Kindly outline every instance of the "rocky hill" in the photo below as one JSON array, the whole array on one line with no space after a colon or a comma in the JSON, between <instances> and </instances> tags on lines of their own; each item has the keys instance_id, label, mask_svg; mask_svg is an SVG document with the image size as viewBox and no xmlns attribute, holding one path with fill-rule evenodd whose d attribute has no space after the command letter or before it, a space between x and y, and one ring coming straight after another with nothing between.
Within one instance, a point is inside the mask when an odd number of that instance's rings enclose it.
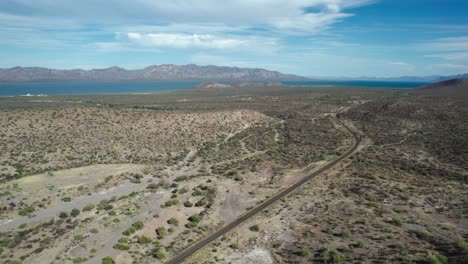
<instances>
[{"instance_id":1,"label":"rocky hill","mask_svg":"<svg viewBox=\"0 0 468 264\"><path fill-rule=\"evenodd\" d=\"M76 81L81 82L98 81L183 81L187 80L226 81L296 81L305 80L306 78L294 75L285 74L275 71L269 71L264 69L252 68L244 68L217 66L200 66L192 64L186 65L180 65L167 64L163 65L154 65L138 70L128 70L118 67L112 67L104 69L81 70L83 69L63 70L52 69L37 67L17 67L6 69L0 69L0 82L71 82Z\"/></svg>"}]
</instances>

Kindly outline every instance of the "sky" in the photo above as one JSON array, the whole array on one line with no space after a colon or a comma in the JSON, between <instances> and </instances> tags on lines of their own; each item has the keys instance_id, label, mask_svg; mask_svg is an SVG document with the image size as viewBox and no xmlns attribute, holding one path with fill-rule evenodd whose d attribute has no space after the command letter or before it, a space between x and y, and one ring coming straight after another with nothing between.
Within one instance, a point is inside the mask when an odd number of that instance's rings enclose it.
<instances>
[{"instance_id":1,"label":"sky","mask_svg":"<svg viewBox=\"0 0 468 264\"><path fill-rule=\"evenodd\" d=\"M63 69L83 68L88 69L118 66L128 69L137 69L156 64L187 64L231 66L268 69L310 77L356 77L367 76L380 77L446 75L468 73L468 1L464 0L239 0L77 0L0 0L0 68L36 66Z\"/></svg>"}]
</instances>

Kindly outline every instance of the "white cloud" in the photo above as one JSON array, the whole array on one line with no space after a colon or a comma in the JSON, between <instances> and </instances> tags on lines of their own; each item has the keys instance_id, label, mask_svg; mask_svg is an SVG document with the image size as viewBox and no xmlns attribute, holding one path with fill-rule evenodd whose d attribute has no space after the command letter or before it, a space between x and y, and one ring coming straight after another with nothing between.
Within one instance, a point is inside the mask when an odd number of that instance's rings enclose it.
<instances>
[{"instance_id":1,"label":"white cloud","mask_svg":"<svg viewBox=\"0 0 468 264\"><path fill-rule=\"evenodd\" d=\"M147 33L131 32L125 33L120 32L116 33L116 43L112 44L108 43L105 45L130 46L146 48L157 48L194 49L206 49L229 50L249 50L261 48L260 54L270 51L274 51L277 47L277 40L271 38L251 37L247 36L237 37L220 35L204 34L163 33Z\"/></svg>"},{"instance_id":2,"label":"white cloud","mask_svg":"<svg viewBox=\"0 0 468 264\"><path fill-rule=\"evenodd\" d=\"M51 21L61 19L75 23L82 24L132 25L165 24L209 24L213 27L229 25L230 26L262 27L281 30L285 29L313 33L351 15L342 11L347 9L371 3L375 0L290 0L286 1L276 0L204 0L200 1L184 0L136 0L132 1L124 0L110 0L106 1L84 0L79 1L65 0L58 1L46 0L12 0L7 2L6 7L11 7L7 10L15 10L16 14L11 14L12 19L25 21L33 27L32 19L47 17ZM307 12L310 8L314 8L315 12ZM3 5L0 1L0 10Z\"/></svg>"},{"instance_id":3,"label":"white cloud","mask_svg":"<svg viewBox=\"0 0 468 264\"><path fill-rule=\"evenodd\" d=\"M429 41L423 42L417 45L417 47L423 50L430 51L448 52L463 51L468 51L468 36L461 36L459 37L455 37L441 38Z\"/></svg>"}]
</instances>

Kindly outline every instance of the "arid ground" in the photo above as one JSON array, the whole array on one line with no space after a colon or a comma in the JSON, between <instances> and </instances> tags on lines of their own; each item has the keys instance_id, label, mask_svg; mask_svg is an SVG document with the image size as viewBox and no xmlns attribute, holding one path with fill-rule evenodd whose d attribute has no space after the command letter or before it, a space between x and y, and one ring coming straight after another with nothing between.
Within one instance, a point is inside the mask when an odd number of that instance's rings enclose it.
<instances>
[{"instance_id":1,"label":"arid ground","mask_svg":"<svg viewBox=\"0 0 468 264\"><path fill-rule=\"evenodd\" d=\"M353 137L337 122L336 113L363 138L359 151L329 171L318 176L284 199L190 257L188 263L468 263L467 179L468 173L468 86L466 80L415 90L301 87L246 85L234 87L207 87L184 91L138 95L89 95L33 97L0 97L0 263L137 263L163 263L192 243L232 221L251 208L347 151L354 143Z\"/></svg>"}]
</instances>

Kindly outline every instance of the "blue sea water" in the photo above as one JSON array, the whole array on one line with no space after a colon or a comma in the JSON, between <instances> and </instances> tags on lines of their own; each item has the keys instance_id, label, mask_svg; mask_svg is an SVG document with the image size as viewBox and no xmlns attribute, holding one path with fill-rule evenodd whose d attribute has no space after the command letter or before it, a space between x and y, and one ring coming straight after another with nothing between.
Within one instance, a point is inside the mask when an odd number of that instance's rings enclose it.
<instances>
[{"instance_id":1,"label":"blue sea water","mask_svg":"<svg viewBox=\"0 0 468 264\"><path fill-rule=\"evenodd\" d=\"M191 89L202 82L192 81L177 82L173 81L171 82L71 82L49 83L0 83L0 96L36 95L72 94L116 94L139 93L151 93L164 91L181 90ZM414 88L428 83L408 82L366 81L307 81L305 82L284 82L285 85L302 86L338 86L379 88Z\"/></svg>"}]
</instances>

